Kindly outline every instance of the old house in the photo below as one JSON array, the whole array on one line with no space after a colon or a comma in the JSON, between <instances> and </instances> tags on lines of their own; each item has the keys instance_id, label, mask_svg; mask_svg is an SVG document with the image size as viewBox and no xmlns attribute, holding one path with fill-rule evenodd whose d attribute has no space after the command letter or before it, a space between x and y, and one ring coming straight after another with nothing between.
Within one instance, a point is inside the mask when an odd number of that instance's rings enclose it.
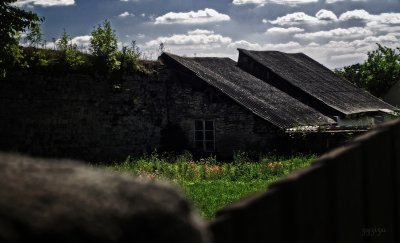
<instances>
[{"instance_id":1,"label":"old house","mask_svg":"<svg viewBox=\"0 0 400 243\"><path fill-rule=\"evenodd\" d=\"M254 52L240 49L239 63L227 58L190 58L164 53L160 58L171 72L169 83L176 89L185 90L184 95L176 90L169 89L170 106L174 106L168 117L170 122L180 127L187 140L188 147L196 151L213 152L217 154L229 155L238 150L269 150L290 147L289 139L290 135L301 133L303 137L302 144L312 150L330 146L333 141L343 140L344 136L338 138L337 134L346 135L350 132L362 132L390 117L396 108L384 102L338 77L330 70L303 54L289 54L278 52ZM332 140L331 134L336 134L336 138ZM305 140L303 134L309 134Z\"/></svg>"},{"instance_id":2,"label":"old house","mask_svg":"<svg viewBox=\"0 0 400 243\"><path fill-rule=\"evenodd\" d=\"M239 57L238 66L244 70L285 92L303 103L316 109L326 115L336 120L338 127L344 127L352 129L363 128L373 126L391 117L396 108L375 97L336 75L330 70L309 57L302 53L289 54L276 51L250 51L239 48Z\"/></svg>"},{"instance_id":3,"label":"old house","mask_svg":"<svg viewBox=\"0 0 400 243\"><path fill-rule=\"evenodd\" d=\"M172 71L169 79L170 87L167 92L170 100L168 119L171 124L177 124L183 131L187 139L189 148L193 148L198 152L214 152L218 154L230 155L235 151L240 150L244 151L266 149L277 146L282 135L282 131L301 127L306 129L310 127L320 128L332 126L336 122L315 109L300 102L284 92L240 69L234 61L228 58L187 58L165 53L161 57L162 62Z\"/></svg>"}]
</instances>

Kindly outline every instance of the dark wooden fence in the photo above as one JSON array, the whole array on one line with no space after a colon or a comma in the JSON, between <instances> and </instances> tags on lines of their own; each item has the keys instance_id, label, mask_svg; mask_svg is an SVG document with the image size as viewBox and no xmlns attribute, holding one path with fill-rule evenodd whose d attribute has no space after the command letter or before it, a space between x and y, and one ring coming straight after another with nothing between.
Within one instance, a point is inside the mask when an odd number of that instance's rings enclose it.
<instances>
[{"instance_id":1,"label":"dark wooden fence","mask_svg":"<svg viewBox=\"0 0 400 243\"><path fill-rule=\"evenodd\" d=\"M295 243L302 242L306 243L341 242L357 243L362 242L373 243L377 242L400 243L400 121L393 121L359 137L347 145L337 149L319 158L311 167L293 174L271 185L268 191L238 202L220 211L214 221L210 223L209 228L214 236L214 243L275 242Z\"/></svg>"}]
</instances>

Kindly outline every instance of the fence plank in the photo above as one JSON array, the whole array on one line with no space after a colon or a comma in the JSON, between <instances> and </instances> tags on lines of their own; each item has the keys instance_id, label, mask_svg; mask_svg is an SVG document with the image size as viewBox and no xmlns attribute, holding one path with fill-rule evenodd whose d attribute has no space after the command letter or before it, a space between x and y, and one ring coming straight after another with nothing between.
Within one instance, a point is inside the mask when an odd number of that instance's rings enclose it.
<instances>
[{"instance_id":1,"label":"fence plank","mask_svg":"<svg viewBox=\"0 0 400 243\"><path fill-rule=\"evenodd\" d=\"M282 242L283 235L282 210L282 196L280 191L270 190L265 193L262 193L243 200L228 207L220 211L218 215L228 215L235 220L232 221L234 236L231 242L239 243L246 242Z\"/></svg>"},{"instance_id":2,"label":"fence plank","mask_svg":"<svg viewBox=\"0 0 400 243\"><path fill-rule=\"evenodd\" d=\"M391 131L392 136L394 157L393 162L393 182L394 186L393 190L394 196L394 211L395 219L394 224L395 238L395 242L400 242L400 122L397 122L392 126Z\"/></svg>"},{"instance_id":3,"label":"fence plank","mask_svg":"<svg viewBox=\"0 0 400 243\"><path fill-rule=\"evenodd\" d=\"M294 194L296 178L297 173L282 179L270 186L282 193L281 204L283 209L282 213L283 233L282 242L287 243L295 243L297 235L296 224L295 219L297 215L296 210L297 212L297 208L294 202Z\"/></svg>"},{"instance_id":4,"label":"fence plank","mask_svg":"<svg viewBox=\"0 0 400 243\"><path fill-rule=\"evenodd\" d=\"M314 166L293 174L272 185L271 187L284 193L282 204L284 207L284 211L282 217L284 220L284 228L285 242L305 242L309 243L316 242L329 242L329 236L328 232L330 223L327 216L328 212L327 208L328 204L327 171L325 167L320 165L314 165Z\"/></svg>"},{"instance_id":5,"label":"fence plank","mask_svg":"<svg viewBox=\"0 0 400 243\"><path fill-rule=\"evenodd\" d=\"M347 146L331 152L331 160L327 162L328 169L331 173L330 182L334 184L334 188L332 191L334 200L331 204L331 215L335 224L332 236L335 242L345 242L360 243L364 241L361 235L364 220L363 213L363 201L362 156L362 151L359 145L347 145Z\"/></svg>"},{"instance_id":6,"label":"fence plank","mask_svg":"<svg viewBox=\"0 0 400 243\"><path fill-rule=\"evenodd\" d=\"M233 226L232 224L233 220L231 217L227 216L220 216L216 218L216 219L209 223L208 227L209 231L211 234L212 242L217 243L229 243L233 242L233 237L235 232L233 230Z\"/></svg>"},{"instance_id":7,"label":"fence plank","mask_svg":"<svg viewBox=\"0 0 400 243\"><path fill-rule=\"evenodd\" d=\"M296 225L297 233L296 242L307 243L329 242L329 230L332 225L330 221L328 204L329 200L329 190L327 181L328 177L328 172L326 167L319 164L301 176L300 176L295 185L294 195L295 194L294 202L297 208L296 213Z\"/></svg>"},{"instance_id":8,"label":"fence plank","mask_svg":"<svg viewBox=\"0 0 400 243\"><path fill-rule=\"evenodd\" d=\"M393 191L392 164L393 156L391 135L389 129L383 128L375 130L355 140L361 144L363 156L364 200L364 226L362 229L363 236L367 242L388 242L386 243L394 242L394 208L393 204L394 198Z\"/></svg>"}]
</instances>

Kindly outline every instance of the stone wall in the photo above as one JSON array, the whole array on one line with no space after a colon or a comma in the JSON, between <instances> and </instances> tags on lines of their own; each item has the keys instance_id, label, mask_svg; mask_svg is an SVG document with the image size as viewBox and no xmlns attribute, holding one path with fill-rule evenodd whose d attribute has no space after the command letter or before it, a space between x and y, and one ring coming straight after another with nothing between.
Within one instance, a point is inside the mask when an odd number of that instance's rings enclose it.
<instances>
[{"instance_id":1,"label":"stone wall","mask_svg":"<svg viewBox=\"0 0 400 243\"><path fill-rule=\"evenodd\" d=\"M89 161L101 161L120 160L131 154L136 154L154 150L158 146L160 139L160 130L164 121L164 109L165 98L159 94L164 94L165 70L159 67L156 74L127 76L120 81L106 79L89 75L71 74L60 75L37 73L17 73L10 75L8 80L1 80L0 85L0 150L26 153L40 156L77 158Z\"/></svg>"},{"instance_id":2,"label":"stone wall","mask_svg":"<svg viewBox=\"0 0 400 243\"><path fill-rule=\"evenodd\" d=\"M135 155L165 149L170 145L179 145L181 150L188 149L196 154L205 155L194 149L194 124L197 119L213 120L215 124L215 136L216 154L224 159L231 157L235 151L248 151L273 150L277 144L276 137L282 135L277 129L202 81L170 70L160 64L153 65L155 72L148 75L125 75L121 77L107 79L99 76L76 74L15 73L10 75L8 79L0 82L0 150L50 157L64 157L95 162L108 162L125 159L129 155ZM166 131L172 126L179 129L179 133Z\"/></svg>"}]
</instances>

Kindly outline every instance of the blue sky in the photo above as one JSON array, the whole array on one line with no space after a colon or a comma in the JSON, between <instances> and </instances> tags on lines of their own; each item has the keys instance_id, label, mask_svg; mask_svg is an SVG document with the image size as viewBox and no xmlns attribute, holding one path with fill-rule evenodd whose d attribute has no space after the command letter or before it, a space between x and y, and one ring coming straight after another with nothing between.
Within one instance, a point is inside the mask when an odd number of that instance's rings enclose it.
<instances>
[{"instance_id":1,"label":"blue sky","mask_svg":"<svg viewBox=\"0 0 400 243\"><path fill-rule=\"evenodd\" d=\"M400 30L400 0L19 0L16 5L35 11L45 18L43 30L50 47L53 38L58 38L64 27L73 38L73 41L83 48L88 45L91 30L106 19L110 20L121 45L126 45L135 39L147 59L157 58L159 43L164 42L166 51L181 55L192 56L213 56L237 58L237 47L255 50L276 50L288 52L303 52L330 68L341 67L365 60L368 51L375 49L377 43L392 47L399 46Z\"/></svg>"}]
</instances>

